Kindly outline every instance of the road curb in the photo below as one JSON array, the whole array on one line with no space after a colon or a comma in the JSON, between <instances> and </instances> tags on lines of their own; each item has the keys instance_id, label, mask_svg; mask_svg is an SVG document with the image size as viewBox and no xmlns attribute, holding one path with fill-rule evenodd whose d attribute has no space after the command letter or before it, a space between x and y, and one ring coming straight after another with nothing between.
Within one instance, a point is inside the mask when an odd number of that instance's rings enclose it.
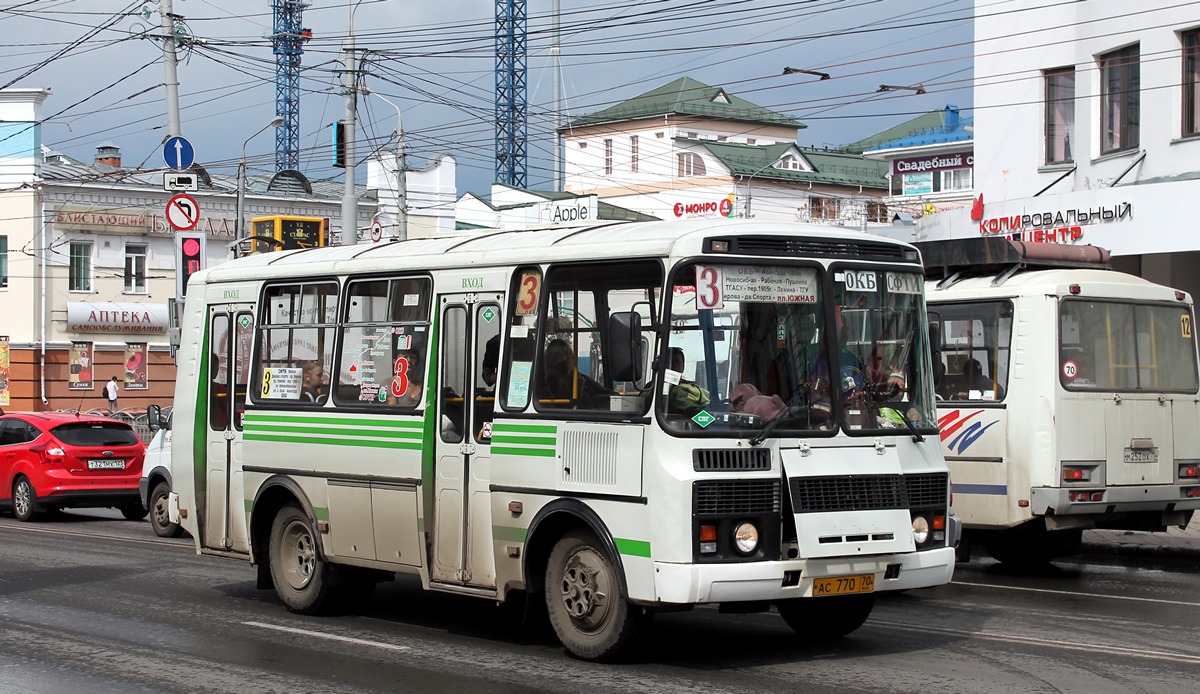
<instances>
[{"instance_id":1,"label":"road curb","mask_svg":"<svg viewBox=\"0 0 1200 694\"><path fill-rule=\"evenodd\" d=\"M1132 543L1118 543L1088 542L1084 541L1081 550L1081 554L1088 555L1111 556L1193 561L1200 560L1200 547L1187 547L1172 545L1163 545Z\"/></svg>"}]
</instances>

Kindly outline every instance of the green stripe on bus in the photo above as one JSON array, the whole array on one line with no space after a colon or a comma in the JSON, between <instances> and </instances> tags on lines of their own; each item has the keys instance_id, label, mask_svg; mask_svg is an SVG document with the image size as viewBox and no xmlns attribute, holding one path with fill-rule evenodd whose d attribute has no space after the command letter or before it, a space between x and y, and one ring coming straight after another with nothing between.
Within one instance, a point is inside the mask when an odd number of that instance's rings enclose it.
<instances>
[{"instance_id":1,"label":"green stripe on bus","mask_svg":"<svg viewBox=\"0 0 1200 694\"><path fill-rule=\"evenodd\" d=\"M324 426L313 427L297 426L263 425L259 423L247 422L244 428L244 432L265 434L272 433L320 434L331 435L354 436L377 438L388 438L421 439L421 431L386 431L352 428L332 428Z\"/></svg>"},{"instance_id":2,"label":"green stripe on bus","mask_svg":"<svg viewBox=\"0 0 1200 694\"><path fill-rule=\"evenodd\" d=\"M245 499L244 504L246 513L249 514L252 512L254 504L254 500L250 499Z\"/></svg>"},{"instance_id":3,"label":"green stripe on bus","mask_svg":"<svg viewBox=\"0 0 1200 694\"><path fill-rule=\"evenodd\" d=\"M530 445L536 445L555 446L557 442L556 438L532 437L527 436L497 435L494 434L491 439L492 444L501 443L506 443Z\"/></svg>"},{"instance_id":4,"label":"green stripe on bus","mask_svg":"<svg viewBox=\"0 0 1200 694\"><path fill-rule=\"evenodd\" d=\"M286 415L270 415L255 413L247 413L245 417L245 423L276 423L287 424L298 423L318 425L330 425L343 427L351 424L362 427L366 426L418 430L422 428L422 420L373 419L358 417L321 417L301 415L292 416Z\"/></svg>"},{"instance_id":5,"label":"green stripe on bus","mask_svg":"<svg viewBox=\"0 0 1200 694\"><path fill-rule=\"evenodd\" d=\"M330 517L328 508L313 506L313 513L316 521L323 521L328 522Z\"/></svg>"},{"instance_id":6,"label":"green stripe on bus","mask_svg":"<svg viewBox=\"0 0 1200 694\"><path fill-rule=\"evenodd\" d=\"M528 532L526 528L499 526L493 526L493 539L499 541L525 543L527 538Z\"/></svg>"},{"instance_id":7,"label":"green stripe on bus","mask_svg":"<svg viewBox=\"0 0 1200 694\"><path fill-rule=\"evenodd\" d=\"M491 451L493 455L511 455L541 457L556 457L556 451L552 449L519 448L515 447L499 446L493 445Z\"/></svg>"},{"instance_id":8,"label":"green stripe on bus","mask_svg":"<svg viewBox=\"0 0 1200 694\"><path fill-rule=\"evenodd\" d=\"M341 438L326 438L278 435L262 432L246 432L243 438L248 441L255 441L337 446L414 450L421 450L423 445L419 442L398 441L392 440L384 441L361 440Z\"/></svg>"},{"instance_id":9,"label":"green stripe on bus","mask_svg":"<svg viewBox=\"0 0 1200 694\"><path fill-rule=\"evenodd\" d=\"M557 425L526 425L507 423L496 423L493 429L495 431L502 431L508 433L526 433L557 434Z\"/></svg>"},{"instance_id":10,"label":"green stripe on bus","mask_svg":"<svg viewBox=\"0 0 1200 694\"><path fill-rule=\"evenodd\" d=\"M651 554L650 542L634 540L618 538L614 538L614 542L619 553L623 555L642 557L649 558Z\"/></svg>"}]
</instances>

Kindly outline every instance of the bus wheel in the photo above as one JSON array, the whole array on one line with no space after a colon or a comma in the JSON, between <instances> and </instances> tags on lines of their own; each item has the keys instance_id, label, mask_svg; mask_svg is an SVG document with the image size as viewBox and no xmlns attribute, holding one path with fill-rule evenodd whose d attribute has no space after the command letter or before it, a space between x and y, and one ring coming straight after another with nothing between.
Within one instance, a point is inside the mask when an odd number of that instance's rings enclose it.
<instances>
[{"instance_id":1,"label":"bus wheel","mask_svg":"<svg viewBox=\"0 0 1200 694\"><path fill-rule=\"evenodd\" d=\"M567 534L557 542L550 555L545 577L545 595L550 621L559 639L570 654L584 660L603 662L616 661L637 635L643 620L642 609L630 604L622 594L620 582L615 566L590 533L576 530Z\"/></svg>"},{"instance_id":2,"label":"bus wheel","mask_svg":"<svg viewBox=\"0 0 1200 694\"><path fill-rule=\"evenodd\" d=\"M989 533L984 542L984 546L988 553L1000 563L1019 569L1030 569L1042 566L1055 559L1079 553L1082 542L1082 529L1075 529L1048 531L1040 518L1017 527Z\"/></svg>"},{"instance_id":3,"label":"bus wheel","mask_svg":"<svg viewBox=\"0 0 1200 694\"><path fill-rule=\"evenodd\" d=\"M148 515L148 511L142 506L140 502L121 505L118 509L126 520L135 521L139 521L143 519Z\"/></svg>"},{"instance_id":4,"label":"bus wheel","mask_svg":"<svg viewBox=\"0 0 1200 694\"><path fill-rule=\"evenodd\" d=\"M804 642L815 644L843 637L858 629L868 618L873 608L874 595L860 595L792 599L779 601L776 606L782 618L801 638Z\"/></svg>"},{"instance_id":5,"label":"bus wheel","mask_svg":"<svg viewBox=\"0 0 1200 694\"><path fill-rule=\"evenodd\" d=\"M169 509L169 499L170 489L168 484L164 481L155 486L150 495L150 521L155 534L160 537L169 538L179 537L183 531L182 527L177 523L170 522Z\"/></svg>"},{"instance_id":6,"label":"bus wheel","mask_svg":"<svg viewBox=\"0 0 1200 694\"><path fill-rule=\"evenodd\" d=\"M296 505L287 505L280 509L274 520L270 540L268 560L272 579L278 596L290 611L302 614L316 614L324 608L332 593L332 567L320 557L316 537L306 514Z\"/></svg>"},{"instance_id":7,"label":"bus wheel","mask_svg":"<svg viewBox=\"0 0 1200 694\"><path fill-rule=\"evenodd\" d=\"M14 515L18 521L26 522L34 519L38 513L36 501L36 494L28 478L20 475L14 484L12 492L12 498Z\"/></svg>"}]
</instances>

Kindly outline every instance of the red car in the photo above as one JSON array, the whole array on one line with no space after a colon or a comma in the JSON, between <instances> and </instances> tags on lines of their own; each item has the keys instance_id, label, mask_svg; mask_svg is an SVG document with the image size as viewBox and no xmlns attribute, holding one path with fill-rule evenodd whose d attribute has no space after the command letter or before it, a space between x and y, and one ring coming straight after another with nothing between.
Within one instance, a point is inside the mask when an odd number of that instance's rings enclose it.
<instances>
[{"instance_id":1,"label":"red car","mask_svg":"<svg viewBox=\"0 0 1200 694\"><path fill-rule=\"evenodd\" d=\"M147 513L141 505L138 488L146 448L129 424L105 417L68 413L12 413L0 416L0 508L12 511L18 520L29 521L40 512L75 507L115 507L129 520L141 520Z\"/></svg>"}]
</instances>

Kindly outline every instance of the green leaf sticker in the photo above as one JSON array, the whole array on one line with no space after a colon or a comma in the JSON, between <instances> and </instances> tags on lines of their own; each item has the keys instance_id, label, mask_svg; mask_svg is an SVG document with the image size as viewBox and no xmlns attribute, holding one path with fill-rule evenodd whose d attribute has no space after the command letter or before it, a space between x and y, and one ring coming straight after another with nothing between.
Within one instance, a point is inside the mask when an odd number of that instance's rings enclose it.
<instances>
[{"instance_id":1,"label":"green leaf sticker","mask_svg":"<svg viewBox=\"0 0 1200 694\"><path fill-rule=\"evenodd\" d=\"M705 428L717 419L706 411L702 410L692 417L692 420L697 424L703 428Z\"/></svg>"}]
</instances>

